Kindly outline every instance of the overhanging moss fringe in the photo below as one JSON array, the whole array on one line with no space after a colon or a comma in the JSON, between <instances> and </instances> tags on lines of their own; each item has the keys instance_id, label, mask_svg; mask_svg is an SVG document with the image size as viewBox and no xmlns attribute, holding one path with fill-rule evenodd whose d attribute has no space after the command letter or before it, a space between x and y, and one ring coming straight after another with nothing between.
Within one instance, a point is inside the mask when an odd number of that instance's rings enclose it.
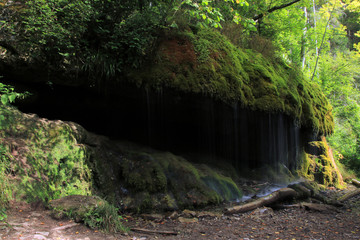
<instances>
[{"instance_id":1,"label":"overhanging moss fringe","mask_svg":"<svg viewBox=\"0 0 360 240\"><path fill-rule=\"evenodd\" d=\"M297 120L299 125L311 128L317 133L326 135L332 133L334 126L331 106L317 85L306 80L299 69L291 67L279 59L269 59L249 49L240 49L235 46L220 33L211 29L201 29L196 32L171 32L161 39L151 62L140 71L129 71L127 76L128 80L140 86L149 87L157 89L169 88L184 92L203 94L230 104L238 102L245 108L269 112L281 112L290 116Z\"/></svg>"}]
</instances>

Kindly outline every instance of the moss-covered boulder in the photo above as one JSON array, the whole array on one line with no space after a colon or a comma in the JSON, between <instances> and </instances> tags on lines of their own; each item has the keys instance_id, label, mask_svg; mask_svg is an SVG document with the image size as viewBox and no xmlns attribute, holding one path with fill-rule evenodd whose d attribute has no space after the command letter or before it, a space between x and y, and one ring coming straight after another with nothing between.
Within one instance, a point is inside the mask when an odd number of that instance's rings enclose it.
<instances>
[{"instance_id":1,"label":"moss-covered boulder","mask_svg":"<svg viewBox=\"0 0 360 240\"><path fill-rule=\"evenodd\" d=\"M228 172L213 169L203 164L194 164L181 157L168 152L162 152L149 148L126 142L118 142L109 144L107 139L102 138L96 142L97 147L95 150L96 154L92 160L93 171L95 175L95 184L100 192L113 202L120 203L123 210L130 210L138 212L172 210L187 208L203 207L212 204L217 204L223 201L235 200L241 198L242 194L238 187L230 176Z\"/></svg>"},{"instance_id":2,"label":"moss-covered boulder","mask_svg":"<svg viewBox=\"0 0 360 240\"><path fill-rule=\"evenodd\" d=\"M157 89L168 88L177 90L182 92L200 94L213 97L226 103L238 102L242 107L254 110L275 113L283 113L294 118L301 126L310 128L321 134L328 134L332 132L334 126L331 106L317 85L305 80L300 70L287 64L282 60L277 58L269 59L254 51L247 49L241 49L233 45L226 37L215 30L209 29L190 29L184 32L168 32L161 39L150 63L140 71L136 70L130 71L127 75L128 80L138 85Z\"/></svg>"},{"instance_id":3,"label":"moss-covered boulder","mask_svg":"<svg viewBox=\"0 0 360 240\"><path fill-rule=\"evenodd\" d=\"M0 116L4 116L0 122L0 145L2 146L3 156L2 161L6 162L6 170L0 174L7 174L7 177L10 181L10 188L15 196L20 200L35 201L41 201L46 203L50 200L73 194L77 194L86 195L91 193L92 186L91 171L87 164L88 153L86 147L82 142L85 131L82 127L74 123L59 121L50 121L44 118L40 118L34 114L25 114L11 107L0 105Z\"/></svg>"},{"instance_id":4,"label":"moss-covered boulder","mask_svg":"<svg viewBox=\"0 0 360 240\"><path fill-rule=\"evenodd\" d=\"M73 218L77 222L81 222L87 217L88 213L101 206L105 205L105 201L100 198L96 196L69 195L69 196L63 197L49 202L49 206L52 210L52 214L54 218L59 219L66 218L64 217L69 217Z\"/></svg>"},{"instance_id":5,"label":"moss-covered boulder","mask_svg":"<svg viewBox=\"0 0 360 240\"><path fill-rule=\"evenodd\" d=\"M310 149L308 149L309 154L305 152L302 159L301 166L298 171L300 176L304 177L309 180L314 181L326 187L333 186L341 189L344 185L341 174L336 165L336 163L333 159L332 153L330 148L327 143L325 137L320 141L316 141L310 142Z\"/></svg>"}]
</instances>

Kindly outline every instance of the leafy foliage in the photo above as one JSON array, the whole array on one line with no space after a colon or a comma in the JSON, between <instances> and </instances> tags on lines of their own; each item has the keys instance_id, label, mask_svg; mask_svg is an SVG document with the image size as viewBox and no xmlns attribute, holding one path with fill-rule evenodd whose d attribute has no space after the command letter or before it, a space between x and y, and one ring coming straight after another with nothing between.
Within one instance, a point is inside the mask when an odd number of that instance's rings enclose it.
<instances>
[{"instance_id":1,"label":"leafy foliage","mask_svg":"<svg viewBox=\"0 0 360 240\"><path fill-rule=\"evenodd\" d=\"M25 47L28 47L30 57L35 59L42 58L48 63L56 64L60 60L74 58L80 49L81 38L87 29L87 24L93 11L87 1L73 1L63 0L59 1L43 0L31 0L27 2L26 0L24 14L22 15L23 33Z\"/></svg>"},{"instance_id":2,"label":"leafy foliage","mask_svg":"<svg viewBox=\"0 0 360 240\"><path fill-rule=\"evenodd\" d=\"M6 212L6 208L11 195L11 190L8 178L9 156L7 156L5 147L1 145L0 146L0 222L4 221L7 217Z\"/></svg>"},{"instance_id":3,"label":"leafy foliage","mask_svg":"<svg viewBox=\"0 0 360 240\"><path fill-rule=\"evenodd\" d=\"M8 19L1 29L4 38L0 42L0 46L10 51L9 43L13 44L12 48L25 59L29 62L43 64L50 70L73 72L78 76L84 71L90 78L90 84L97 83L99 78L112 79L128 67L139 68L146 59L145 55L150 55L158 37L164 29L178 27L183 24L187 25L191 24L219 28L225 19L231 19L238 22L253 26L250 20L242 20L237 9L246 8L250 5L245 1L226 0L221 2L209 0L195 1L191 0L183 1L178 0L172 1L149 1L145 0L137 1L121 1L107 0L77 1L63 0L59 1L47 0L32 0L14 4L10 2L5 5L0 5L0 9L4 9L3 18Z\"/></svg>"},{"instance_id":4,"label":"leafy foliage","mask_svg":"<svg viewBox=\"0 0 360 240\"><path fill-rule=\"evenodd\" d=\"M321 69L320 76L324 91L334 106L335 124L335 133L329 137L330 144L342 154L340 161L341 161L347 166L359 173L360 173L360 167L359 152L360 148L358 140L360 135L360 95L358 87L358 77L360 74L358 67L359 58L354 52L337 52L336 57L328 56L324 56L321 63L320 68Z\"/></svg>"},{"instance_id":5,"label":"leafy foliage","mask_svg":"<svg viewBox=\"0 0 360 240\"><path fill-rule=\"evenodd\" d=\"M100 229L105 231L106 232L125 232L128 230L123 226L122 222L123 218L122 217L118 215L118 209L116 208L112 205L107 202L103 202L105 203L91 210L85 214L84 223L88 226L93 229Z\"/></svg>"},{"instance_id":6,"label":"leafy foliage","mask_svg":"<svg viewBox=\"0 0 360 240\"><path fill-rule=\"evenodd\" d=\"M24 93L20 93L14 92L14 88L12 86L4 84L0 82L0 96L1 104L5 105L9 105L9 104L14 102L16 98L24 98L30 94L28 92ZM3 117L4 116L0 116L0 120L4 120ZM0 125L1 127L1 123Z\"/></svg>"}]
</instances>

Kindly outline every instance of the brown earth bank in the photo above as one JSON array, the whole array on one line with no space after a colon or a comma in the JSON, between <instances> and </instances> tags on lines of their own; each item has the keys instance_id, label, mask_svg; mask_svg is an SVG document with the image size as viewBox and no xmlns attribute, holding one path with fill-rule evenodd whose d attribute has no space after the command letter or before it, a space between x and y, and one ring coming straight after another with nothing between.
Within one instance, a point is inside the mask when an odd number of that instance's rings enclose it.
<instances>
[{"instance_id":1,"label":"brown earth bank","mask_svg":"<svg viewBox=\"0 0 360 240\"><path fill-rule=\"evenodd\" d=\"M54 240L69 240L132 239L230 239L313 239L360 239L360 195L346 201L343 206L308 210L307 206L302 206L290 203L279 208L261 208L242 214L237 214L226 216L222 214L224 206L200 211L193 211L187 210L165 214L124 215L123 224L129 228L129 232L112 234L91 229L79 223L74 222L68 219L56 220L51 217L51 211L43 207L22 203L13 203L8 213L7 223L0 224L0 231L1 239L15 240L19 239L26 240L37 240L41 239ZM328 190L327 195L341 195L350 189L341 191Z\"/></svg>"}]
</instances>

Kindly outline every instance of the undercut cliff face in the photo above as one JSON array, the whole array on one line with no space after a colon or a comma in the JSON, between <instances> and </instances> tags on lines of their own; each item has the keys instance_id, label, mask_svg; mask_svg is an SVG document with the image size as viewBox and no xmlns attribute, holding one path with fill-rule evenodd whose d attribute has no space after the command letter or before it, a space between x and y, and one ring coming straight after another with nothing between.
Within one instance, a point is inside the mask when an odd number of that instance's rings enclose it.
<instances>
[{"instance_id":1,"label":"undercut cliff face","mask_svg":"<svg viewBox=\"0 0 360 240\"><path fill-rule=\"evenodd\" d=\"M69 86L68 79L62 84L58 80L52 84L44 84L45 80L27 81L27 76L14 82L35 94L17 105L21 111L34 112L43 117L77 122L90 131L107 136L113 140L127 140L120 143L87 134L85 145L89 147L87 165L92 171L94 189L118 203L138 211L158 207L173 209L191 206L201 206L241 197L241 192L235 185L237 176L250 176L255 172L270 172L274 175L284 171L295 173L303 167L304 151L309 142L318 140L321 136L331 134L333 130L332 108L318 86L306 80L298 69L277 58L269 59L249 49L239 49L218 32L210 29L189 30L182 32L169 31L164 33L146 64L140 69L129 68L115 81L102 84L101 89L93 86ZM234 174L219 172L222 167L233 170ZM6 78L10 80L13 75L9 74ZM132 145L128 141L138 143ZM139 147L145 145L152 148Z\"/></svg>"}]
</instances>

